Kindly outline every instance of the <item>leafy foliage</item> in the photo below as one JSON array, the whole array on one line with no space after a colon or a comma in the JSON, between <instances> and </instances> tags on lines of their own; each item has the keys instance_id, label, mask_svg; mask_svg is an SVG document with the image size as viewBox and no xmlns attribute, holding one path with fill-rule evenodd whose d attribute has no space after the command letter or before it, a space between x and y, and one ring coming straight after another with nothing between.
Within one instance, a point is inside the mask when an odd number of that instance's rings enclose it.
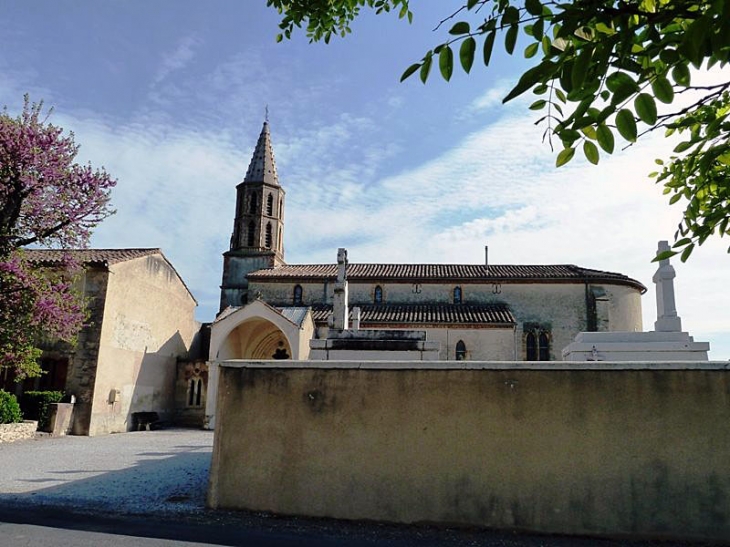
<instances>
[{"instance_id":1,"label":"leafy foliage","mask_svg":"<svg viewBox=\"0 0 730 547\"><path fill-rule=\"evenodd\" d=\"M22 414L18 403L16 397L12 394L0 389L0 424L4 424L17 423L22 421Z\"/></svg>"},{"instance_id":2,"label":"leafy foliage","mask_svg":"<svg viewBox=\"0 0 730 547\"><path fill-rule=\"evenodd\" d=\"M428 80L435 56L441 76L447 81L453 76L455 49L462 69L469 74L481 51L482 64L489 65L495 43L501 43L508 54L515 52L520 34L527 44L523 51L524 58L535 60L533 66L525 71L503 102L510 101L530 91L538 97L529 108L544 113L535 123L545 125L544 139L559 146L555 165L565 165L580 151L590 163L599 164L602 154L613 154L618 140L628 147L647 133L663 128L668 135L676 133L689 135L666 162L658 160L664 170L654 175L670 196L670 204L684 199L685 208L672 249L654 260L680 253L683 261L712 234L728 235L730 214L729 143L730 76L713 85L692 85L693 71L725 66L730 58L730 0L574 0L568 3L540 0L467 0L463 6L440 22L439 27L450 21L449 37L404 71L401 82L417 73L424 84ZM308 2L268 1L286 15L281 24L288 39L294 27L307 20L308 37L327 41L336 29L344 36L361 5L388 5L410 15L408 1L320 0L312 10Z\"/></svg>"},{"instance_id":3,"label":"leafy foliage","mask_svg":"<svg viewBox=\"0 0 730 547\"><path fill-rule=\"evenodd\" d=\"M25 391L22 396L22 406L25 416L29 419L38 421L38 426L40 430L45 429L48 424L50 416L50 405L54 403L58 403L62 400L64 395L62 391Z\"/></svg>"},{"instance_id":4,"label":"leafy foliage","mask_svg":"<svg viewBox=\"0 0 730 547\"><path fill-rule=\"evenodd\" d=\"M406 18L411 22L413 16L409 9L408 0L342 0L338 1L326 0L267 0L267 6L273 6L283 17L279 25L282 33L277 35L277 42L285 38L289 39L295 27L300 28L306 23L306 33L312 42L322 40L328 44L333 34L343 37L351 32L350 24L360 12L362 7L368 7L374 9L377 14L397 11L399 18Z\"/></svg>"},{"instance_id":5,"label":"leafy foliage","mask_svg":"<svg viewBox=\"0 0 730 547\"><path fill-rule=\"evenodd\" d=\"M69 260L60 271L40 270L26 260L22 247L33 243L64 248L86 246L92 228L113 212L108 206L110 190L116 183L106 172L74 163L78 150L72 135L64 135L61 129L41 118L42 104L31 104L26 96L23 112L14 118L5 109L0 116L0 368L12 367L17 379L40 374L36 360L40 352L34 346L42 336L72 341L86 317L82 299L73 288L73 272L75 265Z\"/></svg>"},{"instance_id":6,"label":"leafy foliage","mask_svg":"<svg viewBox=\"0 0 730 547\"><path fill-rule=\"evenodd\" d=\"M41 369L37 362L41 352L36 346L42 339L62 340L73 344L88 315L83 297L74 287L74 281L79 266L68 260L59 270L41 269L28 262L23 251L18 249L8 260L0 262L0 368L12 368L17 380L40 375Z\"/></svg>"}]
</instances>

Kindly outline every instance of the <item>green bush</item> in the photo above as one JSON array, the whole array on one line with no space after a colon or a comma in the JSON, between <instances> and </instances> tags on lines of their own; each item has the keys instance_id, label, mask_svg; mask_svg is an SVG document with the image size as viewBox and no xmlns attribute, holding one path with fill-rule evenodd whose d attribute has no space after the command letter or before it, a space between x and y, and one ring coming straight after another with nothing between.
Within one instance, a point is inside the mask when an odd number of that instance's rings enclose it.
<instances>
[{"instance_id":1,"label":"green bush","mask_svg":"<svg viewBox=\"0 0 730 547\"><path fill-rule=\"evenodd\" d=\"M43 429L48 425L49 415L49 404L60 402L63 397L63 392L59 391L26 391L23 395L21 401L23 412L27 419L37 420L39 429Z\"/></svg>"},{"instance_id":2,"label":"green bush","mask_svg":"<svg viewBox=\"0 0 730 547\"><path fill-rule=\"evenodd\" d=\"M22 421L22 414L18 403L16 397L12 394L0 389L0 424L16 423Z\"/></svg>"}]
</instances>

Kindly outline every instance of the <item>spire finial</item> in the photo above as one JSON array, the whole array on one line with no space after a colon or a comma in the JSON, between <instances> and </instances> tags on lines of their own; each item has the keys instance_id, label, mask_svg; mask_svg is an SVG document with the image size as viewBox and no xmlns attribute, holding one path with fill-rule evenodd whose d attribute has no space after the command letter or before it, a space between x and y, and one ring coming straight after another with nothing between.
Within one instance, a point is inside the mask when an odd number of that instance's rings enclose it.
<instances>
[{"instance_id":1,"label":"spire finial","mask_svg":"<svg viewBox=\"0 0 730 547\"><path fill-rule=\"evenodd\" d=\"M269 110L268 103L265 107L265 122L268 123L269 121Z\"/></svg>"}]
</instances>

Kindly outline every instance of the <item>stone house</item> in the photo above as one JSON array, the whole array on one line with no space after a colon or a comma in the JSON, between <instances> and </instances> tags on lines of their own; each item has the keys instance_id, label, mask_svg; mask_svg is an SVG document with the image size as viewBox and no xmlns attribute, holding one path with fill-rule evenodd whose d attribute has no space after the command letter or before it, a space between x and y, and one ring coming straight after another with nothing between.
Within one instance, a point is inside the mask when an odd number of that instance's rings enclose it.
<instances>
[{"instance_id":1,"label":"stone house","mask_svg":"<svg viewBox=\"0 0 730 547\"><path fill-rule=\"evenodd\" d=\"M43 342L41 364L46 373L39 378L31 379L21 384L13 384L6 378L6 386L17 391L32 389L62 390L75 398L72 434L91 435L127 431L133 427L132 413L145 411L157 412L162 419L171 420L174 416L177 398L182 406L202 407L204 400L199 394L203 390L205 370L193 362L180 362L194 357L200 325L194 319L195 299L175 269L158 248L142 249L97 249L64 251L48 250L26 250L27 257L40 268L57 268L63 266L63 252L68 252L84 269L77 282L87 302L90 317L87 326L79 333L77 345ZM188 378L177 373L190 367ZM193 398L179 391L193 390ZM183 387L176 384L179 376Z\"/></svg>"}]
</instances>

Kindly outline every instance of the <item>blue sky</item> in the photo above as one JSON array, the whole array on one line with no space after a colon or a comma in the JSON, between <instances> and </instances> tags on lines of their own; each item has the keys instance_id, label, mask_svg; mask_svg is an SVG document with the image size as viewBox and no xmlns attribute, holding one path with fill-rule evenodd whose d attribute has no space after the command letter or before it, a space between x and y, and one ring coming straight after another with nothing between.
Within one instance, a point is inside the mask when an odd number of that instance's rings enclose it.
<instances>
[{"instance_id":1,"label":"blue sky","mask_svg":"<svg viewBox=\"0 0 730 547\"><path fill-rule=\"evenodd\" d=\"M558 170L524 101L504 106L500 102L525 66L521 57L496 56L488 71L477 64L467 78L458 68L449 84L435 77L425 87L415 78L399 84L400 73L442 39L447 29L432 31L456 1L422 0L414 4L415 20L411 26L393 16L363 16L348 39L310 45L304 35L276 44L278 15L261 0L125 0L4 0L0 29L0 103L17 113L25 93L54 107L53 122L75 133L82 160L102 165L120 181L112 196L118 213L98 228L91 243L98 247L161 247L199 300L198 319L210 322L217 311L222 259L230 238L236 185L244 175L268 105L272 135L280 180L287 192L285 246L288 263L334 262L337 247L347 246L352 262L482 263L486 244L493 263L572 264L626 273L650 287L643 300L645 330L652 330L656 313L650 261L659 239L671 239L680 216L679 204L673 208L646 174L654 170L653 159L667 154L672 145L657 135L592 167L580 159ZM699 248L687 265L675 261L678 312L695 340L711 341L713 359L730 359L730 299L726 287L730 258L726 253L728 241L718 240Z\"/></svg>"}]
</instances>

